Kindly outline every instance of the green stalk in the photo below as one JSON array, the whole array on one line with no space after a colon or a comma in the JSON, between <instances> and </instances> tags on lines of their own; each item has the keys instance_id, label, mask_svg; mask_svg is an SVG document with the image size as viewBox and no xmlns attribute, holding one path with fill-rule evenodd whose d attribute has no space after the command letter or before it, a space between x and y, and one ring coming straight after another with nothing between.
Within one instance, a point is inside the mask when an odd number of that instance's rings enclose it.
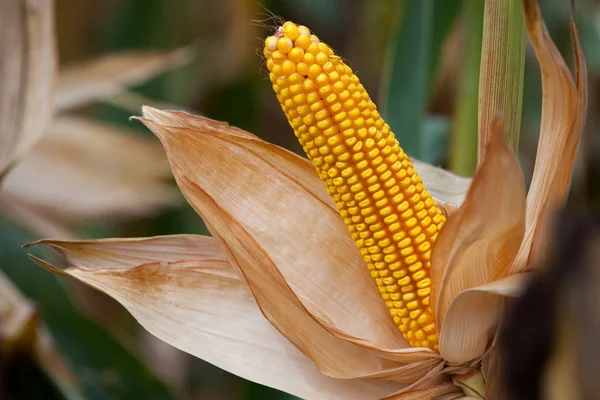
<instances>
[{"instance_id":1,"label":"green stalk","mask_svg":"<svg viewBox=\"0 0 600 400\"><path fill-rule=\"evenodd\" d=\"M480 0L465 0L463 4L463 18L465 26L464 33L464 49L465 53L462 58L463 62L459 78L460 84L456 104L449 163L450 169L458 175L469 176L474 173L476 166L478 122L478 91L481 55L484 2Z\"/></svg>"},{"instance_id":2,"label":"green stalk","mask_svg":"<svg viewBox=\"0 0 600 400\"><path fill-rule=\"evenodd\" d=\"M521 120L525 51L525 39L526 35L521 0L486 0L484 13L483 36L479 90L479 129L478 162L482 163L491 127L495 119L499 116L504 116L504 136L508 145L517 153L519 141Z\"/></svg>"}]
</instances>

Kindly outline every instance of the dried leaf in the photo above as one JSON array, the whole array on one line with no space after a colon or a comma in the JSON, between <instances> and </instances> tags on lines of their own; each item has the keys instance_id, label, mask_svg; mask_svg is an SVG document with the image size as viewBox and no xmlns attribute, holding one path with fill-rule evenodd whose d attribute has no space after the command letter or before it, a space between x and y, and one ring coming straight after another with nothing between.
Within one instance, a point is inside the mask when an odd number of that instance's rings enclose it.
<instances>
[{"instance_id":1,"label":"dried leaf","mask_svg":"<svg viewBox=\"0 0 600 400\"><path fill-rule=\"evenodd\" d=\"M139 84L161 73L181 66L189 62L192 56L191 48L182 48L171 52L149 51L132 51L107 55L101 58L65 67L60 72L58 76L55 97L56 108L59 113L119 94L128 86Z\"/></svg>"},{"instance_id":2,"label":"dried leaf","mask_svg":"<svg viewBox=\"0 0 600 400\"><path fill-rule=\"evenodd\" d=\"M0 215L16 224L21 226L29 232L33 233L37 237L59 237L65 239L77 238L77 229L67 222L58 219L39 209L34 205L24 203L19 196L14 196L6 191L0 191Z\"/></svg>"},{"instance_id":3,"label":"dried leaf","mask_svg":"<svg viewBox=\"0 0 600 400\"><path fill-rule=\"evenodd\" d=\"M456 213L450 216L433 250L431 271L432 287L431 304L436 316L438 328L442 326L446 312L451 302L463 291L483 284L506 275L506 270L514 260L523 236L525 213L525 185L521 171L514 154L503 141L501 125L499 121L494 128L485 160L475 177L465 201ZM441 350L443 356L449 349Z\"/></svg>"},{"instance_id":4,"label":"dried leaf","mask_svg":"<svg viewBox=\"0 0 600 400\"><path fill-rule=\"evenodd\" d=\"M52 93L56 67L54 20L54 9L52 0L29 1L23 0L2 1L0 5L0 56L2 60L0 64L0 88L2 88L0 98L0 178L12 164L25 154L39 139L52 112Z\"/></svg>"},{"instance_id":5,"label":"dried leaf","mask_svg":"<svg viewBox=\"0 0 600 400\"><path fill-rule=\"evenodd\" d=\"M527 30L541 69L543 97L542 102L542 120L536 160L531 184L527 199L527 227L523 243L516 261L511 269L511 273L522 271L538 261L543 251L548 221L551 215L565 200L570 186L571 174L584 123L587 104L587 76L585 60L580 46L576 23L571 18L571 25L576 65L576 83L571 74L564 60L549 35L536 0L523 0Z\"/></svg>"},{"instance_id":6,"label":"dried leaf","mask_svg":"<svg viewBox=\"0 0 600 400\"><path fill-rule=\"evenodd\" d=\"M29 220L22 221L26 226L34 227L39 223L47 226L40 226L39 233L52 233L46 229L65 230L66 226L78 224L98 217L137 216L153 212L159 208L180 202L181 197L168 181L171 177L170 169L160 145L156 142L113 125L80 118L63 116L56 118L49 128L47 134L35 148L7 175L0 193L0 201L12 203L13 213L22 215ZM1 213L8 213L12 210L3 208ZM15 206L28 211L14 210Z\"/></svg>"},{"instance_id":7,"label":"dried leaf","mask_svg":"<svg viewBox=\"0 0 600 400\"><path fill-rule=\"evenodd\" d=\"M190 235L134 239L108 239L96 241L41 241L34 244L46 244L62 254L74 266L61 270L39 259L34 260L54 273L71 276L110 295L124 305L148 331L176 347L240 376L305 398L344 399L378 399L398 390L402 385L389 382L336 380L321 375L304 355L269 324L257 306L249 289L238 275L217 243L212 238Z\"/></svg>"},{"instance_id":8,"label":"dried leaf","mask_svg":"<svg viewBox=\"0 0 600 400\"><path fill-rule=\"evenodd\" d=\"M504 309L506 297L517 297L522 293L528 278L528 274L517 274L480 286L466 290L459 294L450 305L440 330L440 353L447 362L459 364L481 357L489 346L499 323Z\"/></svg>"}]
</instances>

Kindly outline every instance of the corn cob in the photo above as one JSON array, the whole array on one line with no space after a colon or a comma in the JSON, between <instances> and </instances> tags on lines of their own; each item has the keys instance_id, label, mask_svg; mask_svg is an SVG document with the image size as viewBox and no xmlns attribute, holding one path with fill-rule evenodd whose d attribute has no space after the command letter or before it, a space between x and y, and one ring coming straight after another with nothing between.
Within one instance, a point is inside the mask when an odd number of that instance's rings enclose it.
<instances>
[{"instance_id":1,"label":"corn cob","mask_svg":"<svg viewBox=\"0 0 600 400\"><path fill-rule=\"evenodd\" d=\"M264 54L271 82L280 104L304 150L318 172L358 247L374 279L396 325L412 346L439 349L438 335L429 301L431 282L429 276L430 259L432 247L445 221L444 216L422 184L411 163L356 76L340 57L307 28L287 21L265 40Z\"/></svg>"}]
</instances>

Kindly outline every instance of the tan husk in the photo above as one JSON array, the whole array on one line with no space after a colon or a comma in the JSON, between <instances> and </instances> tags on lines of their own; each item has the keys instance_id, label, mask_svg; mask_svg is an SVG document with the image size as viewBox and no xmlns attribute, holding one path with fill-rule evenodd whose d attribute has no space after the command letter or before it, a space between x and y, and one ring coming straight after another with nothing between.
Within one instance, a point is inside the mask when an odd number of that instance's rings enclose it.
<instances>
[{"instance_id":1,"label":"tan husk","mask_svg":"<svg viewBox=\"0 0 600 400\"><path fill-rule=\"evenodd\" d=\"M150 213L161 207L179 203L183 200L176 188L168 181L171 177L169 165L158 142L113 125L76 117L63 116L55 118L40 143L7 174L0 195L0 201L3 205L0 214L16 219L38 235L45 236L61 233L61 237L69 237L74 235L73 227L83 222L102 217L137 216Z\"/></svg>"},{"instance_id":2,"label":"tan husk","mask_svg":"<svg viewBox=\"0 0 600 400\"><path fill-rule=\"evenodd\" d=\"M459 364L476 359L484 355L492 342L506 304L506 298L520 295L527 281L527 274L517 274L473 288L460 293L449 306L440 334L440 354L449 363Z\"/></svg>"},{"instance_id":3,"label":"tan husk","mask_svg":"<svg viewBox=\"0 0 600 400\"><path fill-rule=\"evenodd\" d=\"M534 171L527 199L527 217L525 237L517 258L509 273L521 272L537 262L544 250L545 233L550 216L565 200L569 188L574 161L583 128L587 104L587 72L575 22L571 19L571 27L576 65L576 82L574 82L570 71L548 33L536 0L523 0L526 26L541 69L543 98L540 134Z\"/></svg>"},{"instance_id":4,"label":"tan husk","mask_svg":"<svg viewBox=\"0 0 600 400\"><path fill-rule=\"evenodd\" d=\"M0 213L1 217L18 224L28 231L40 237L59 237L65 239L77 238L77 230L67 222L58 220L57 218L37 209L34 205L30 205L22 202L20 198L3 191L0 197Z\"/></svg>"},{"instance_id":5,"label":"tan husk","mask_svg":"<svg viewBox=\"0 0 600 400\"><path fill-rule=\"evenodd\" d=\"M52 0L42 0L34 2L22 0L12 0L0 2L0 55L2 59L0 66L0 146L0 180L9 167L28 151L39 139L52 112L52 93L56 69L56 55L54 29L54 9Z\"/></svg>"},{"instance_id":6,"label":"tan husk","mask_svg":"<svg viewBox=\"0 0 600 400\"><path fill-rule=\"evenodd\" d=\"M183 199L172 184L169 165L159 144L113 125L82 118L63 116L51 120L49 109L54 108L53 96L59 112L119 93L128 85L139 83L159 73L181 65L190 59L191 51L188 47L168 52L133 51L113 55L68 67L60 72L58 82L54 86L55 56L53 2L44 0L24 5L19 1L2 3L0 17L11 21L0 25L0 30L6 29L0 50L7 61L0 66L0 86L4 88L0 103L0 199L0 217L12 220L39 236L76 237L81 223L99 218L135 217L151 213L162 207L180 203ZM16 73L22 74L24 79L15 79ZM11 171L2 171L10 163ZM24 11L22 17L15 14ZM21 98L12 91L18 91Z\"/></svg>"},{"instance_id":7,"label":"tan husk","mask_svg":"<svg viewBox=\"0 0 600 400\"><path fill-rule=\"evenodd\" d=\"M462 292L503 276L515 257L523 236L525 213L525 186L522 174L514 153L503 141L501 124L497 123L492 132L486 158L475 176L464 203L449 219L433 250L431 273L432 285L431 304L436 317L438 327L442 327L449 304Z\"/></svg>"},{"instance_id":8,"label":"tan husk","mask_svg":"<svg viewBox=\"0 0 600 400\"><path fill-rule=\"evenodd\" d=\"M68 275L106 293L123 304L146 329L158 337L180 349L203 359L242 377L306 398L325 399L378 399L402 389L405 385L391 382L356 380L351 381L328 378L317 371L312 362L287 340L265 319L247 287L214 239L195 235L172 236L136 239L110 239L94 241L41 241L34 243L47 245L58 251L74 266L61 270L39 259L34 260L54 273Z\"/></svg>"},{"instance_id":9,"label":"tan husk","mask_svg":"<svg viewBox=\"0 0 600 400\"><path fill-rule=\"evenodd\" d=\"M127 87L139 84L159 74L186 64L191 60L192 54L191 48L185 47L176 50L168 51L132 51L110 54L100 58L69 65L61 69L57 79L55 94L55 104L57 112L62 112L77 107L81 107L100 100L119 94Z\"/></svg>"}]
</instances>

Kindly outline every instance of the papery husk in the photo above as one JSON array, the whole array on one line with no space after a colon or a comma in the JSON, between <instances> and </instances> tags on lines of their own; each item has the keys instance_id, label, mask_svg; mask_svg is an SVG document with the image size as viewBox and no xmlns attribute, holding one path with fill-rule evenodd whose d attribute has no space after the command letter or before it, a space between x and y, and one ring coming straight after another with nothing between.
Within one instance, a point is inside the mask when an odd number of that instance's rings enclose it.
<instances>
[{"instance_id":1,"label":"papery husk","mask_svg":"<svg viewBox=\"0 0 600 400\"><path fill-rule=\"evenodd\" d=\"M377 380L339 380L326 377L319 373L310 360L278 332L263 316L244 280L240 278L224 252L214 239L195 235L178 235L165 237L76 241L43 240L32 244L49 246L65 257L72 266L62 270L32 256L35 261L54 273L73 277L108 294L123 304L146 329L158 337L180 349L203 359L242 377L306 398L325 399L378 399L402 389L407 385Z\"/></svg>"},{"instance_id":2,"label":"papery husk","mask_svg":"<svg viewBox=\"0 0 600 400\"><path fill-rule=\"evenodd\" d=\"M501 121L498 121L491 136L486 159L474 178L464 203L448 220L437 241L432 253L431 273L432 287L430 301L435 314L438 328L442 326L448 308L454 299L465 290L482 285L506 275L507 268L511 265L518 250L523 236L525 215L525 186L523 177L515 155L505 143L502 136Z\"/></svg>"},{"instance_id":3,"label":"papery husk","mask_svg":"<svg viewBox=\"0 0 600 400\"><path fill-rule=\"evenodd\" d=\"M458 365L481 357L489 347L504 309L504 297L518 295L526 278L520 275L507 276L519 248L525 227L525 187L522 174L514 154L503 141L500 120L493 130L486 158L474 179L466 199L457 212L451 215L433 251L431 272L432 286L431 302L440 332L440 353L446 362Z\"/></svg>"},{"instance_id":4,"label":"papery husk","mask_svg":"<svg viewBox=\"0 0 600 400\"><path fill-rule=\"evenodd\" d=\"M56 216L51 216L42 210L40 210L34 205L23 203L19 196L14 196L5 191L0 194L0 213L1 217L21 226L28 231L39 237L56 237L64 239L73 239L77 237L77 229L67 222L56 218Z\"/></svg>"},{"instance_id":5,"label":"papery husk","mask_svg":"<svg viewBox=\"0 0 600 400\"><path fill-rule=\"evenodd\" d=\"M174 173L179 176L178 182L187 199L203 217L212 235L216 237L227 253L230 260L247 282L261 310L271 324L315 363L320 372L328 376L346 379L392 379L407 383L412 383L425 375L435 361L427 357L416 358L413 362L405 366L381 358L369 350L338 338L324 327L323 308L317 309L318 315L310 312L300 300L266 251L245 228L196 185L185 177L175 166ZM418 374L412 376L411 371Z\"/></svg>"},{"instance_id":6,"label":"papery husk","mask_svg":"<svg viewBox=\"0 0 600 400\"><path fill-rule=\"evenodd\" d=\"M8 173L0 192L1 214L25 226L39 236L70 238L76 236L76 228L85 222L101 218L133 217L150 214L163 207L181 203L182 199L175 187L170 182L171 174L168 162L159 143L151 139L114 125L77 117L62 116L55 119L38 145Z\"/></svg>"},{"instance_id":7,"label":"papery husk","mask_svg":"<svg viewBox=\"0 0 600 400\"><path fill-rule=\"evenodd\" d=\"M55 104L57 112L64 112L77 107L82 107L94 102L115 96L124 91L126 87L137 85L169 70L177 68L191 61L193 53L190 46L170 51L158 51L138 50L109 54L100 58L81 62L66 66L61 69L57 79L55 93Z\"/></svg>"},{"instance_id":8,"label":"papery husk","mask_svg":"<svg viewBox=\"0 0 600 400\"><path fill-rule=\"evenodd\" d=\"M541 69L542 79L542 113L539 143L532 180L527 198L527 217L525 237L518 256L509 273L516 273L524 270L539 262L545 250L549 220L552 214L567 198L576 153L583 129L587 104L587 70L579 39L577 28L573 17L570 24L575 57L575 83L564 60L549 35L536 0L523 0L523 5L527 30Z\"/></svg>"},{"instance_id":9,"label":"papery husk","mask_svg":"<svg viewBox=\"0 0 600 400\"><path fill-rule=\"evenodd\" d=\"M0 146L0 180L9 168L35 144L43 133L44 128L52 113L52 94L57 62L54 27L54 4L52 0L27 1L23 0L12 0L0 2L0 56L3 60L0 64Z\"/></svg>"},{"instance_id":10,"label":"papery husk","mask_svg":"<svg viewBox=\"0 0 600 400\"><path fill-rule=\"evenodd\" d=\"M440 353L446 362L454 364L459 364L476 359L484 354L491 344L505 307L507 297L516 297L521 294L528 278L528 274L517 274L476 287L466 290L458 295L450 305L440 331Z\"/></svg>"}]
</instances>

